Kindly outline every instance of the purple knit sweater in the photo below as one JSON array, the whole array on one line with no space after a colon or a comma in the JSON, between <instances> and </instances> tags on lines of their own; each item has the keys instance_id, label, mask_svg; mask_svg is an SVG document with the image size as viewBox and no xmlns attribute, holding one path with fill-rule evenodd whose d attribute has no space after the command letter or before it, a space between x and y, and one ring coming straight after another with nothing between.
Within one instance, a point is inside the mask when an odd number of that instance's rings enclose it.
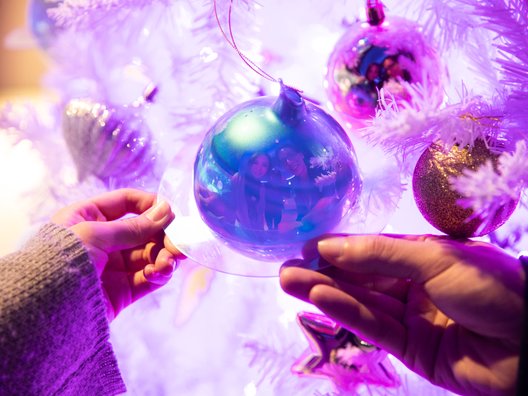
<instances>
[{"instance_id":1,"label":"purple knit sweater","mask_svg":"<svg viewBox=\"0 0 528 396\"><path fill-rule=\"evenodd\" d=\"M22 250L0 259L0 395L73 395L80 396L115 395L125 392L125 386L121 377L113 351L109 342L109 327L106 317L104 301L99 281L94 268L82 244L72 232L56 225L48 224L41 229Z\"/></svg>"}]
</instances>

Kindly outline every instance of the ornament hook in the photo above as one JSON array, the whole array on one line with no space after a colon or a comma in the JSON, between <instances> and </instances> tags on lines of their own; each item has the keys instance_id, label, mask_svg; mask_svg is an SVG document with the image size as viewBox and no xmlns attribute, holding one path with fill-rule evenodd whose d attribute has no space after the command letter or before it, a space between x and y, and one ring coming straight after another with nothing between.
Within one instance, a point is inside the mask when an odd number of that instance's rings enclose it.
<instances>
[{"instance_id":1,"label":"ornament hook","mask_svg":"<svg viewBox=\"0 0 528 396\"><path fill-rule=\"evenodd\" d=\"M367 0L367 7L366 5L367 11L368 23L372 26L379 26L384 22L385 18L384 7L381 1L377 0Z\"/></svg>"}]
</instances>

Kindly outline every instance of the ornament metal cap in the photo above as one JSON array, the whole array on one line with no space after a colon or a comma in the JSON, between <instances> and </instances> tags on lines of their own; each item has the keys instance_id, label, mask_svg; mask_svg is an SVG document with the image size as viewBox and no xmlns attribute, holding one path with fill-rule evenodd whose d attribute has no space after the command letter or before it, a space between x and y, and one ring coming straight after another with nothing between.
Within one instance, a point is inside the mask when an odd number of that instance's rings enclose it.
<instances>
[{"instance_id":1,"label":"ornament metal cap","mask_svg":"<svg viewBox=\"0 0 528 396\"><path fill-rule=\"evenodd\" d=\"M367 11L368 23L372 26L379 26L384 22L385 18L384 10L382 2L377 0L367 0Z\"/></svg>"},{"instance_id":2,"label":"ornament metal cap","mask_svg":"<svg viewBox=\"0 0 528 396\"><path fill-rule=\"evenodd\" d=\"M295 124L304 119L307 112L304 100L300 94L299 91L287 86L280 79L279 81L281 89L279 95L273 106L273 110L282 121L289 124Z\"/></svg>"}]
</instances>

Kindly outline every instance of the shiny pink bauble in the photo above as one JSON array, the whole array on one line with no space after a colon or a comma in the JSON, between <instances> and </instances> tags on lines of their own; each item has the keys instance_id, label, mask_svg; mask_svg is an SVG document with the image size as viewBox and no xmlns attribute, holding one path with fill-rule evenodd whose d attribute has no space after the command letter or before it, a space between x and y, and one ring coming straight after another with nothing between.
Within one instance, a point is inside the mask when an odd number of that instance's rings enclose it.
<instances>
[{"instance_id":1,"label":"shiny pink bauble","mask_svg":"<svg viewBox=\"0 0 528 396\"><path fill-rule=\"evenodd\" d=\"M379 92L382 88L393 96L397 101L403 99L409 100L410 96L402 82L415 83L422 83L427 91L427 97L442 95L441 84L441 66L436 50L425 38L419 25L405 19L393 17L386 19L381 25L373 26L366 22L353 24L337 43L329 58L325 83L326 91L333 109L343 117L345 121L364 120L374 116L378 102Z\"/></svg>"}]
</instances>

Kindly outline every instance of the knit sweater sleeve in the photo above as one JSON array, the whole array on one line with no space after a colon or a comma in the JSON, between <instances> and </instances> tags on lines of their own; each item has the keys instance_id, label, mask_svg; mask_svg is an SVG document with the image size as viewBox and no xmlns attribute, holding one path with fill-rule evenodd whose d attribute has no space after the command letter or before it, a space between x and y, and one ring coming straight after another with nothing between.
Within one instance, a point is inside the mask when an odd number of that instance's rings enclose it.
<instances>
[{"instance_id":1,"label":"knit sweater sleeve","mask_svg":"<svg viewBox=\"0 0 528 396\"><path fill-rule=\"evenodd\" d=\"M0 259L0 395L114 395L126 392L109 339L109 329L102 292L96 272L82 244L72 232L56 225L48 224L37 233L22 250Z\"/></svg>"}]
</instances>

